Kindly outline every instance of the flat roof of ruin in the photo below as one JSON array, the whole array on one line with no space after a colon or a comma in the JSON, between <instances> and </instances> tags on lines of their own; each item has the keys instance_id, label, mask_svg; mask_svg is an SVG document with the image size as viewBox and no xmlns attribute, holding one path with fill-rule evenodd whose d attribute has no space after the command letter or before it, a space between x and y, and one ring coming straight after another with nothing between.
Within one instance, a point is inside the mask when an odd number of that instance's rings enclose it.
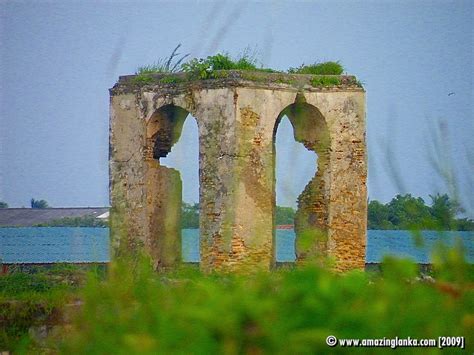
<instances>
[{"instance_id":1,"label":"flat roof of ruin","mask_svg":"<svg viewBox=\"0 0 474 355\"><path fill-rule=\"evenodd\" d=\"M221 70L212 72L212 78L201 79L197 78L190 73L181 72L173 73L141 74L120 76L118 81L110 90L110 95L117 95L142 91L145 90L156 91L158 90L167 92L171 94L178 94L182 91L197 89L211 89L235 87L257 88L279 90L327 92L342 91L365 91L360 82L352 75L326 75L292 74L276 72L270 72L239 70Z\"/></svg>"}]
</instances>

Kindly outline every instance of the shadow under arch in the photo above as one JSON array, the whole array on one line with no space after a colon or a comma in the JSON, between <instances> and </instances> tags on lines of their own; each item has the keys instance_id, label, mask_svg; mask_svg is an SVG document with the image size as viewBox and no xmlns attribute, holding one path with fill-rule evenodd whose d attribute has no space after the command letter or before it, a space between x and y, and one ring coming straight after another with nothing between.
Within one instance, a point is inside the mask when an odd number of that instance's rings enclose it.
<instances>
[{"instance_id":1,"label":"shadow under arch","mask_svg":"<svg viewBox=\"0 0 474 355\"><path fill-rule=\"evenodd\" d=\"M146 207L147 211L146 216L150 228L146 245L156 269L172 268L182 261L181 219L182 197L182 189L183 185L180 172L176 169L161 164L160 158L165 158L181 137L184 123L188 117L194 117L199 128L199 121L188 110L173 104L168 104L157 109L153 114L147 124L146 131L146 146L145 159L147 163L146 181L147 201Z\"/></svg>"},{"instance_id":2,"label":"shadow under arch","mask_svg":"<svg viewBox=\"0 0 474 355\"><path fill-rule=\"evenodd\" d=\"M316 153L317 157L316 174L307 184L297 199L297 210L294 221L296 238L295 243L296 261L300 261L324 257L327 253L329 206L330 156L331 139L325 118L315 106L306 103L303 95L298 94L294 103L289 105L281 111L276 120L273 133L273 170L274 174L273 185L273 217L275 222L276 201L275 194L276 176L275 171L276 133L283 116L287 116L292 126L295 141L302 143L308 150Z\"/></svg>"}]
</instances>

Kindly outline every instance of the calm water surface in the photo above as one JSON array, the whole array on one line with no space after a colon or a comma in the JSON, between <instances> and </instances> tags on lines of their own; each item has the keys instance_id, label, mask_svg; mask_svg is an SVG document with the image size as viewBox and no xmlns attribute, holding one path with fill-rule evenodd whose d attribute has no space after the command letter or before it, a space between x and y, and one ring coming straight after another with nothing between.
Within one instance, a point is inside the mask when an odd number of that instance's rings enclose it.
<instances>
[{"instance_id":1,"label":"calm water surface","mask_svg":"<svg viewBox=\"0 0 474 355\"><path fill-rule=\"evenodd\" d=\"M0 259L6 263L18 262L29 263L62 262L106 262L110 260L109 235L109 230L105 228L32 227L30 228L0 228ZM426 231L422 232L422 247L415 243L412 233L408 231L391 231L369 230L367 240L367 249L366 262L380 262L385 255L391 255L410 258L419 263L429 263L432 251L440 242L450 247L460 242L464 247L466 258L470 263L474 263L474 232L446 232ZM295 260L295 253L294 248L295 234L293 230L277 230L276 241L277 261L284 262L290 262ZM199 262L199 229L184 229L182 235L183 261L194 262Z\"/></svg>"}]
</instances>

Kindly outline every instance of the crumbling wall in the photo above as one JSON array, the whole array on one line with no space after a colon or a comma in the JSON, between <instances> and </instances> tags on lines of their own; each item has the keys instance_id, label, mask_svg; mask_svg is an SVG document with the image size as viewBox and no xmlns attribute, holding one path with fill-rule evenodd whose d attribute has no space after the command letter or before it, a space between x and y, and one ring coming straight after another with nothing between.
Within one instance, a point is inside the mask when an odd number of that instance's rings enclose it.
<instances>
[{"instance_id":1,"label":"crumbling wall","mask_svg":"<svg viewBox=\"0 0 474 355\"><path fill-rule=\"evenodd\" d=\"M181 260L181 222L182 183L179 172L174 169L159 165L159 161L148 161L149 164L146 178L147 184L147 209L148 215L149 233L146 246L154 264L155 269L164 269L171 268L179 264Z\"/></svg>"},{"instance_id":2,"label":"crumbling wall","mask_svg":"<svg viewBox=\"0 0 474 355\"><path fill-rule=\"evenodd\" d=\"M367 193L366 180L367 176L365 131L365 97L363 92L343 92L339 91L326 94L316 93L305 95L307 103L317 107L325 119L331 140L329 152L330 167L329 194L328 243L327 254L335 260L335 266L337 270L343 271L357 268L363 270L365 263L367 217Z\"/></svg>"}]
</instances>

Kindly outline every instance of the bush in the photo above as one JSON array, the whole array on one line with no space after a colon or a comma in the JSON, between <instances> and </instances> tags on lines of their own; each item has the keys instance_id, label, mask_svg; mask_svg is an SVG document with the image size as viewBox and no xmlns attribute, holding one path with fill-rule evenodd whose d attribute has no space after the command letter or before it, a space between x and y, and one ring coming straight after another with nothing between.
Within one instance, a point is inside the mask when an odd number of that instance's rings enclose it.
<instances>
[{"instance_id":1,"label":"bush","mask_svg":"<svg viewBox=\"0 0 474 355\"><path fill-rule=\"evenodd\" d=\"M254 55L250 55L248 51L243 51L245 52L235 59L231 58L229 54L225 53L221 53L205 58L206 59L201 58L199 59L195 58L182 65L182 70L190 74L192 78L203 79L216 78L215 71L220 70L246 70L255 71L274 72L272 69L257 67L257 61Z\"/></svg>"},{"instance_id":2,"label":"bush","mask_svg":"<svg viewBox=\"0 0 474 355\"><path fill-rule=\"evenodd\" d=\"M93 278L84 290L83 296L85 303L83 311L78 317L74 332L65 340L62 351L66 353L213 353L235 354L240 353L338 353L346 349L328 347L324 341L329 334L341 338L436 338L442 335L466 336L466 345L473 348L474 334L474 290L471 286L472 273L462 260L456 260L457 272L444 279L442 273L436 273L440 279L435 282L416 281L416 266L410 262L390 259L384 264L382 277L356 271L340 275L310 265L302 268L250 275L202 275L198 271L182 270L176 273L156 274L145 263L133 270L125 264L112 264L109 280L101 282ZM368 349L360 349L363 354Z\"/></svg>"},{"instance_id":3,"label":"bush","mask_svg":"<svg viewBox=\"0 0 474 355\"><path fill-rule=\"evenodd\" d=\"M295 68L291 68L287 71L290 73L297 74L302 74L325 75L341 75L344 70L343 66L338 62L328 61L328 62L316 63L309 65L305 65L303 64L299 67Z\"/></svg>"},{"instance_id":4,"label":"bush","mask_svg":"<svg viewBox=\"0 0 474 355\"><path fill-rule=\"evenodd\" d=\"M32 268L30 273L20 272L15 272L5 275L0 275L0 350L12 350L23 344L29 343L28 334L30 327L43 325L76 294L74 290L84 283L84 273L70 265L56 265L50 268Z\"/></svg>"}]
</instances>

